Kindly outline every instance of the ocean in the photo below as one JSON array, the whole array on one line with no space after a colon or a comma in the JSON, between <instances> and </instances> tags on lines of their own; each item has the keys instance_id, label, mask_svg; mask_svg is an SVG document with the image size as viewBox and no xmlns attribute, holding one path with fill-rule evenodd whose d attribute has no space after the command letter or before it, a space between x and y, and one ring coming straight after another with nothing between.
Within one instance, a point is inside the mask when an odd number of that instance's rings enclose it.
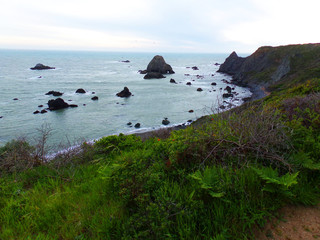
<instances>
[{"instance_id":1,"label":"ocean","mask_svg":"<svg viewBox=\"0 0 320 240\"><path fill-rule=\"evenodd\" d=\"M146 69L148 64L157 53L148 53L51 51L11 50L0 50L0 147L10 140L23 137L32 143L41 135L39 129L45 127L52 129L47 143L54 149L58 151L59 146L84 141L88 141L114 134L147 131L164 127L162 120L167 117L171 126L185 123L189 120L193 121L205 115L213 113L216 108L223 104L228 108L230 103L235 106L243 103L242 99L251 95L248 89L228 84L231 79L228 75L217 73L219 67L216 63L223 63L228 54L209 54L165 53L161 54L167 63L171 65L176 74L166 75L165 79L153 79L145 80L138 71ZM45 93L52 90L64 93L61 97L66 103L79 105L78 107L49 112L42 114L33 114L35 111L45 109L49 100L57 98ZM226 86L231 86L236 94L233 98L223 99L222 95ZM115 95L126 86L134 96L127 98L120 98ZM31 70L38 62L56 68L51 70ZM79 88L86 90L85 94L74 93ZM133 126L137 123L142 124L138 130ZM169 83L172 77L178 84ZM90 100L94 96L99 96L97 101ZM192 66L196 66L199 70L192 70ZM215 81L215 86L210 84ZM131 121L131 126L126 124ZM201 92L196 90L202 88ZM186 84L191 81L191 85Z\"/></svg>"}]
</instances>

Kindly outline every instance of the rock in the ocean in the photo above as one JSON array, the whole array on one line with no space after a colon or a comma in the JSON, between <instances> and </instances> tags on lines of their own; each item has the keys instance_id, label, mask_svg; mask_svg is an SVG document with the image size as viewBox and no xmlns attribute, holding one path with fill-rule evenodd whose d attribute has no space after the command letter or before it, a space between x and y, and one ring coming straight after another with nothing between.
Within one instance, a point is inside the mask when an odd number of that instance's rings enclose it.
<instances>
[{"instance_id":1,"label":"rock in the ocean","mask_svg":"<svg viewBox=\"0 0 320 240\"><path fill-rule=\"evenodd\" d=\"M223 90L225 90L230 94L232 91L231 87L229 86L228 86Z\"/></svg>"},{"instance_id":2,"label":"rock in the ocean","mask_svg":"<svg viewBox=\"0 0 320 240\"><path fill-rule=\"evenodd\" d=\"M78 107L78 105L74 104L69 104L69 107L74 108Z\"/></svg>"},{"instance_id":3,"label":"rock in the ocean","mask_svg":"<svg viewBox=\"0 0 320 240\"><path fill-rule=\"evenodd\" d=\"M40 113L43 114L48 112L44 109L43 110L42 109Z\"/></svg>"},{"instance_id":4,"label":"rock in the ocean","mask_svg":"<svg viewBox=\"0 0 320 240\"><path fill-rule=\"evenodd\" d=\"M116 94L117 96L122 98L126 97L130 97L132 94L127 87L123 87L125 88L120 92Z\"/></svg>"},{"instance_id":5,"label":"rock in the ocean","mask_svg":"<svg viewBox=\"0 0 320 240\"><path fill-rule=\"evenodd\" d=\"M83 94L87 92L83 89L81 88L80 88L81 89L77 89L76 92L76 93L80 93Z\"/></svg>"},{"instance_id":6,"label":"rock in the ocean","mask_svg":"<svg viewBox=\"0 0 320 240\"><path fill-rule=\"evenodd\" d=\"M42 105L38 105L39 108L42 108L44 106Z\"/></svg>"},{"instance_id":7,"label":"rock in the ocean","mask_svg":"<svg viewBox=\"0 0 320 240\"><path fill-rule=\"evenodd\" d=\"M17 98L12 99L15 101L20 100Z\"/></svg>"},{"instance_id":8,"label":"rock in the ocean","mask_svg":"<svg viewBox=\"0 0 320 240\"><path fill-rule=\"evenodd\" d=\"M147 68L147 72L156 72L164 74L171 74L175 73L170 65L166 63L163 57L158 55L156 55L151 61L148 65Z\"/></svg>"},{"instance_id":9,"label":"rock in the ocean","mask_svg":"<svg viewBox=\"0 0 320 240\"><path fill-rule=\"evenodd\" d=\"M175 80L171 78L170 80L170 84L171 83L177 84Z\"/></svg>"},{"instance_id":10,"label":"rock in the ocean","mask_svg":"<svg viewBox=\"0 0 320 240\"><path fill-rule=\"evenodd\" d=\"M223 93L223 98L228 98L233 97L233 94L229 93L225 93L224 95Z\"/></svg>"},{"instance_id":11,"label":"rock in the ocean","mask_svg":"<svg viewBox=\"0 0 320 240\"><path fill-rule=\"evenodd\" d=\"M53 99L48 101L49 110L57 110L65 108L68 108L69 106L70 105L63 100L64 99L58 98L53 100Z\"/></svg>"},{"instance_id":12,"label":"rock in the ocean","mask_svg":"<svg viewBox=\"0 0 320 240\"><path fill-rule=\"evenodd\" d=\"M34 114L39 114L40 112L41 111L37 110L32 113Z\"/></svg>"},{"instance_id":13,"label":"rock in the ocean","mask_svg":"<svg viewBox=\"0 0 320 240\"><path fill-rule=\"evenodd\" d=\"M130 126L133 124L130 122L128 122L127 125Z\"/></svg>"},{"instance_id":14,"label":"rock in the ocean","mask_svg":"<svg viewBox=\"0 0 320 240\"><path fill-rule=\"evenodd\" d=\"M56 91L52 91L54 90L47 92L45 95L61 96L63 95L63 93Z\"/></svg>"},{"instance_id":15,"label":"rock in the ocean","mask_svg":"<svg viewBox=\"0 0 320 240\"><path fill-rule=\"evenodd\" d=\"M128 60L123 60L120 62L125 63L130 63L130 61Z\"/></svg>"},{"instance_id":16,"label":"rock in the ocean","mask_svg":"<svg viewBox=\"0 0 320 240\"><path fill-rule=\"evenodd\" d=\"M199 70L197 66L193 66L192 69L195 70Z\"/></svg>"},{"instance_id":17,"label":"rock in the ocean","mask_svg":"<svg viewBox=\"0 0 320 240\"><path fill-rule=\"evenodd\" d=\"M187 82L186 85L192 85L191 82Z\"/></svg>"},{"instance_id":18,"label":"rock in the ocean","mask_svg":"<svg viewBox=\"0 0 320 240\"><path fill-rule=\"evenodd\" d=\"M194 110L190 110L187 112L192 113L194 112Z\"/></svg>"},{"instance_id":19,"label":"rock in the ocean","mask_svg":"<svg viewBox=\"0 0 320 240\"><path fill-rule=\"evenodd\" d=\"M139 123L137 123L133 126L136 128L140 128L141 126L141 124Z\"/></svg>"},{"instance_id":20,"label":"rock in the ocean","mask_svg":"<svg viewBox=\"0 0 320 240\"><path fill-rule=\"evenodd\" d=\"M164 78L166 77L161 74L162 73L156 72L148 72L144 77L144 79L152 79L156 78L157 79Z\"/></svg>"},{"instance_id":21,"label":"rock in the ocean","mask_svg":"<svg viewBox=\"0 0 320 240\"><path fill-rule=\"evenodd\" d=\"M146 74L147 72L147 70L139 70L138 72L141 74Z\"/></svg>"},{"instance_id":22,"label":"rock in the ocean","mask_svg":"<svg viewBox=\"0 0 320 240\"><path fill-rule=\"evenodd\" d=\"M214 82L211 83L212 86L216 86L218 84Z\"/></svg>"},{"instance_id":23,"label":"rock in the ocean","mask_svg":"<svg viewBox=\"0 0 320 240\"><path fill-rule=\"evenodd\" d=\"M36 66L32 68L29 69L34 70L44 70L51 69L55 69L55 67L52 67L46 66L40 63L39 63L37 64L36 65Z\"/></svg>"},{"instance_id":24,"label":"rock in the ocean","mask_svg":"<svg viewBox=\"0 0 320 240\"><path fill-rule=\"evenodd\" d=\"M200 92L204 90L201 88L196 88L198 89L196 90Z\"/></svg>"},{"instance_id":25,"label":"rock in the ocean","mask_svg":"<svg viewBox=\"0 0 320 240\"><path fill-rule=\"evenodd\" d=\"M95 101L99 99L98 96L95 96L90 99Z\"/></svg>"},{"instance_id":26,"label":"rock in the ocean","mask_svg":"<svg viewBox=\"0 0 320 240\"><path fill-rule=\"evenodd\" d=\"M170 122L166 117L163 121L162 119L162 124L165 125L171 124L170 123Z\"/></svg>"}]
</instances>

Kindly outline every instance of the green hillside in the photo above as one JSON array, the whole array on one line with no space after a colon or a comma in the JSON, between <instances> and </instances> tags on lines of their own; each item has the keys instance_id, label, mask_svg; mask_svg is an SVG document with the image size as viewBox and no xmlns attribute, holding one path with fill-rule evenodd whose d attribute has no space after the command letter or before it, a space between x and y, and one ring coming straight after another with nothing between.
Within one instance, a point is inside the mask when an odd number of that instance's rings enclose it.
<instances>
[{"instance_id":1,"label":"green hillside","mask_svg":"<svg viewBox=\"0 0 320 240\"><path fill-rule=\"evenodd\" d=\"M267 88L272 93L264 98L225 112L205 117L186 129L172 132L168 137L162 134L144 141L133 135L124 135L105 137L91 145L83 143L80 151L67 152L45 164L41 150L43 146L33 147L22 140L13 141L0 149L0 239L216 239L254 239L253 229L263 227L267 218L273 216L280 207L289 204L315 205L320 200L320 47L316 45L299 45L274 48L268 47L260 48L247 63L242 59L239 68L233 74L236 82ZM286 74L282 75L280 64L286 64ZM261 67L262 62L266 63L265 67L255 69L253 65ZM272 78L277 70L280 77Z\"/></svg>"}]
</instances>

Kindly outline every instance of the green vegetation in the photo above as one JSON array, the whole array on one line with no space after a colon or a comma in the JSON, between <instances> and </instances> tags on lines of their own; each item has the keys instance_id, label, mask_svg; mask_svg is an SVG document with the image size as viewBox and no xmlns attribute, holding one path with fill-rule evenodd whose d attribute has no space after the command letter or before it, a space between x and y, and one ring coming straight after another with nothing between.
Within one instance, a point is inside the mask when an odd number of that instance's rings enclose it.
<instances>
[{"instance_id":1,"label":"green vegetation","mask_svg":"<svg viewBox=\"0 0 320 240\"><path fill-rule=\"evenodd\" d=\"M262 100L246 104L230 111L205 117L199 123L182 130L172 132L168 138L151 138L144 141L133 135L126 136L122 134L103 138L92 145L82 144L81 150L73 154L64 153L46 164L40 156L36 147L32 147L24 141L17 140L9 143L0 149L0 239L216 239L254 239L252 231L254 227L263 227L267 217L272 216L276 210L287 204L301 204L310 205L317 204L320 198L320 78L313 76L294 82L283 81L281 87Z\"/></svg>"}]
</instances>

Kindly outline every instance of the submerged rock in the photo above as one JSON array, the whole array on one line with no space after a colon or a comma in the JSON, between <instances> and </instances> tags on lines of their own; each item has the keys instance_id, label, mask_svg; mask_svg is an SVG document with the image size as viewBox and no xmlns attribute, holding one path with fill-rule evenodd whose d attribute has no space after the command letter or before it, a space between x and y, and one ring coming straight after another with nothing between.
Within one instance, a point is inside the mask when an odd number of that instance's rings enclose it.
<instances>
[{"instance_id":1,"label":"submerged rock","mask_svg":"<svg viewBox=\"0 0 320 240\"><path fill-rule=\"evenodd\" d=\"M126 98L131 96L132 94L127 87L123 87L125 88L120 92L116 94L117 96L122 98L126 97Z\"/></svg>"},{"instance_id":2,"label":"submerged rock","mask_svg":"<svg viewBox=\"0 0 320 240\"><path fill-rule=\"evenodd\" d=\"M39 63L37 64L36 65L36 66L32 68L29 69L34 70L44 70L51 69L55 69L55 67L51 67L44 65L40 63Z\"/></svg>"}]
</instances>

